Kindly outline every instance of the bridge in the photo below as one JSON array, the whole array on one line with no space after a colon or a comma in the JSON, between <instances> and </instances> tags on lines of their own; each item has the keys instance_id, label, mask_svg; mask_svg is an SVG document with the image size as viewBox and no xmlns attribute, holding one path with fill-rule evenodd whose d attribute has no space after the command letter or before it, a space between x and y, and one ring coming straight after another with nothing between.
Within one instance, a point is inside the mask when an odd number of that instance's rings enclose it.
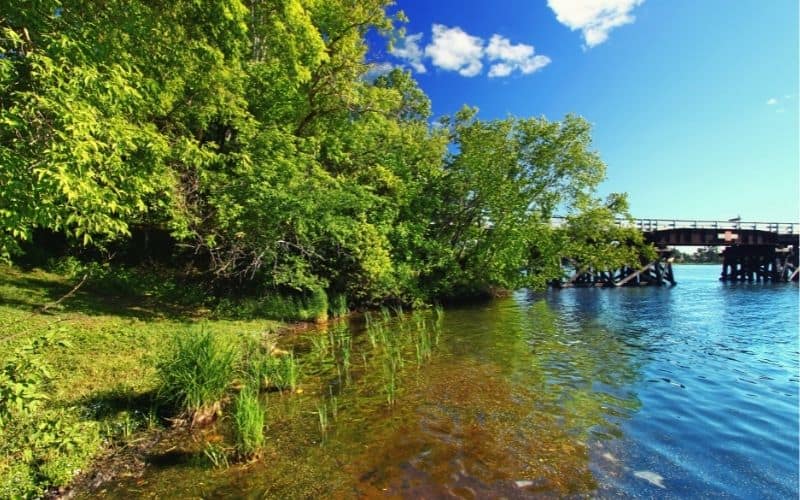
<instances>
[{"instance_id":1,"label":"bridge","mask_svg":"<svg viewBox=\"0 0 800 500\"><path fill-rule=\"evenodd\" d=\"M657 248L659 257L656 261L645 264L639 269L627 267L615 270L577 269L569 280L555 284L562 287L577 286L676 285L672 263L674 259L671 247L687 246L724 247L722 269L720 279L724 281L797 281L800 276L800 264L797 259L800 254L800 223L746 222L737 219L724 221L709 220L653 219L617 219L617 225L638 228L644 235L646 240ZM566 219L562 217L554 217L551 222L555 226L562 225Z\"/></svg>"}]
</instances>

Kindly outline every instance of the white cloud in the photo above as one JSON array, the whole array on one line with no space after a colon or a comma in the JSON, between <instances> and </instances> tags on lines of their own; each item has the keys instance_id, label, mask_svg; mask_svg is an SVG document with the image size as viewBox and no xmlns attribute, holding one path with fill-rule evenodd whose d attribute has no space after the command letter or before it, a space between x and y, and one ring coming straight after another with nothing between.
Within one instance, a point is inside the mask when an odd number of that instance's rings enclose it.
<instances>
[{"instance_id":1,"label":"white cloud","mask_svg":"<svg viewBox=\"0 0 800 500\"><path fill-rule=\"evenodd\" d=\"M608 39L610 31L620 26L634 22L635 18L631 13L634 8L642 4L645 0L548 0L548 5L555 13L558 21L573 30L581 29L586 45L591 48L604 42Z\"/></svg>"},{"instance_id":2,"label":"white cloud","mask_svg":"<svg viewBox=\"0 0 800 500\"><path fill-rule=\"evenodd\" d=\"M466 77L473 77L481 73L484 64L491 64L488 76L492 78L508 76L517 71L523 74L531 74L551 63L550 57L535 54L534 46L522 43L512 44L510 40L498 34L493 34L487 46L483 39L469 34L459 27L450 27L440 24L432 24L432 41L422 49L421 44L423 33L412 34L403 38L390 52L395 57L402 60L418 73L426 73L424 58L428 58L435 67L448 71L455 71ZM381 67L389 63L383 63L369 72L371 74L381 74ZM390 66L383 73L392 70Z\"/></svg>"},{"instance_id":3,"label":"white cloud","mask_svg":"<svg viewBox=\"0 0 800 500\"><path fill-rule=\"evenodd\" d=\"M767 106L768 105L774 105L778 103L778 100L775 98L771 98L766 101Z\"/></svg>"},{"instance_id":4,"label":"white cloud","mask_svg":"<svg viewBox=\"0 0 800 500\"><path fill-rule=\"evenodd\" d=\"M491 66L488 75L490 78L497 77L504 77L510 75L514 68L510 65L506 63L496 63Z\"/></svg>"},{"instance_id":5,"label":"white cloud","mask_svg":"<svg viewBox=\"0 0 800 500\"><path fill-rule=\"evenodd\" d=\"M458 27L451 28L438 24L434 24L432 29L434 41L425 48L425 55L429 57L434 65L447 71L456 71L461 75L467 77L474 77L481 72L483 65L481 60L484 52L482 39L468 34Z\"/></svg>"},{"instance_id":6,"label":"white cloud","mask_svg":"<svg viewBox=\"0 0 800 500\"><path fill-rule=\"evenodd\" d=\"M547 56L535 55L535 50L533 46L524 44L513 44L506 38L500 35L496 34L491 37L488 47L484 50L487 57L490 61L499 61L490 67L488 77L502 77L507 76L515 70L519 70L522 74L530 74L542 68L551 62Z\"/></svg>"},{"instance_id":7,"label":"white cloud","mask_svg":"<svg viewBox=\"0 0 800 500\"><path fill-rule=\"evenodd\" d=\"M421 74L426 72L426 68L422 62L422 59L424 55L423 51L418 44L424 34L418 33L413 35L409 35L404 38L401 45L394 47L390 52L393 56L406 61L416 72Z\"/></svg>"},{"instance_id":8,"label":"white cloud","mask_svg":"<svg viewBox=\"0 0 800 500\"><path fill-rule=\"evenodd\" d=\"M369 69L365 72L362 78L365 80L370 82L373 81L380 76L384 75L392 71L396 66L390 63L386 62L371 64Z\"/></svg>"}]
</instances>

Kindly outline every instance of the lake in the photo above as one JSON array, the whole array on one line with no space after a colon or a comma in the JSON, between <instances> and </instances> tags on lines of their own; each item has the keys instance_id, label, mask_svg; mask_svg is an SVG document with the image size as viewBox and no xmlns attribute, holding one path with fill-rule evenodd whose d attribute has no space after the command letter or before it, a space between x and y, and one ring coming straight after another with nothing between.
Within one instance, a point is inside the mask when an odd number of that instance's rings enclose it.
<instances>
[{"instance_id":1,"label":"lake","mask_svg":"<svg viewBox=\"0 0 800 500\"><path fill-rule=\"evenodd\" d=\"M267 450L258 461L215 469L208 458L208 443L225 443L225 419L216 428L156 447L143 476L122 480L90 496L301 498L305 497L524 498L532 496L785 498L798 496L798 284L719 283L719 266L674 266L679 285L673 288L571 289L534 293L523 291L487 304L420 313L377 313L286 337L283 342L301 361L301 394L268 393L269 425Z\"/></svg>"}]
</instances>

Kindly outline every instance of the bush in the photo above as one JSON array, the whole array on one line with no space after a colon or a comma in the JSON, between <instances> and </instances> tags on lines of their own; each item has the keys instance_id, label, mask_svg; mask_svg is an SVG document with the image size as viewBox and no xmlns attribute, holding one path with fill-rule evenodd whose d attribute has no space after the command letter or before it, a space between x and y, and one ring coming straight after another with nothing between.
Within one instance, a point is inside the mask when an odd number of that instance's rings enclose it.
<instances>
[{"instance_id":1,"label":"bush","mask_svg":"<svg viewBox=\"0 0 800 500\"><path fill-rule=\"evenodd\" d=\"M194 419L200 413L204 413L218 406L234 376L234 366L237 359L237 350L232 344L209 332L200 330L175 337L173 347L169 353L158 363L157 368L161 383L159 391L160 398L180 411L185 412Z\"/></svg>"},{"instance_id":2,"label":"bush","mask_svg":"<svg viewBox=\"0 0 800 500\"><path fill-rule=\"evenodd\" d=\"M258 391L249 387L245 387L236 398L233 416L237 453L242 457L252 457L258 454L263 447L266 410L259 397Z\"/></svg>"}]
</instances>

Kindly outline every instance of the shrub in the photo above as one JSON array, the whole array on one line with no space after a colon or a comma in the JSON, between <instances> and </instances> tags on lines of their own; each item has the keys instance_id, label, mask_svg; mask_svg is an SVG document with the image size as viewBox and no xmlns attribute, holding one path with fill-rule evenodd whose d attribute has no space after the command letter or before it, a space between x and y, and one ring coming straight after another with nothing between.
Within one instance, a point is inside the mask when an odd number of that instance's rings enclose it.
<instances>
[{"instance_id":1,"label":"shrub","mask_svg":"<svg viewBox=\"0 0 800 500\"><path fill-rule=\"evenodd\" d=\"M200 413L205 413L218 406L233 378L237 352L233 345L210 332L201 330L174 337L173 349L158 363L157 368L161 381L159 396L177 409L186 413L194 419Z\"/></svg>"},{"instance_id":2,"label":"shrub","mask_svg":"<svg viewBox=\"0 0 800 500\"><path fill-rule=\"evenodd\" d=\"M245 387L236 398L233 415L236 446L237 453L242 457L252 457L258 454L263 447L266 410L259 397L258 391L250 387Z\"/></svg>"}]
</instances>

